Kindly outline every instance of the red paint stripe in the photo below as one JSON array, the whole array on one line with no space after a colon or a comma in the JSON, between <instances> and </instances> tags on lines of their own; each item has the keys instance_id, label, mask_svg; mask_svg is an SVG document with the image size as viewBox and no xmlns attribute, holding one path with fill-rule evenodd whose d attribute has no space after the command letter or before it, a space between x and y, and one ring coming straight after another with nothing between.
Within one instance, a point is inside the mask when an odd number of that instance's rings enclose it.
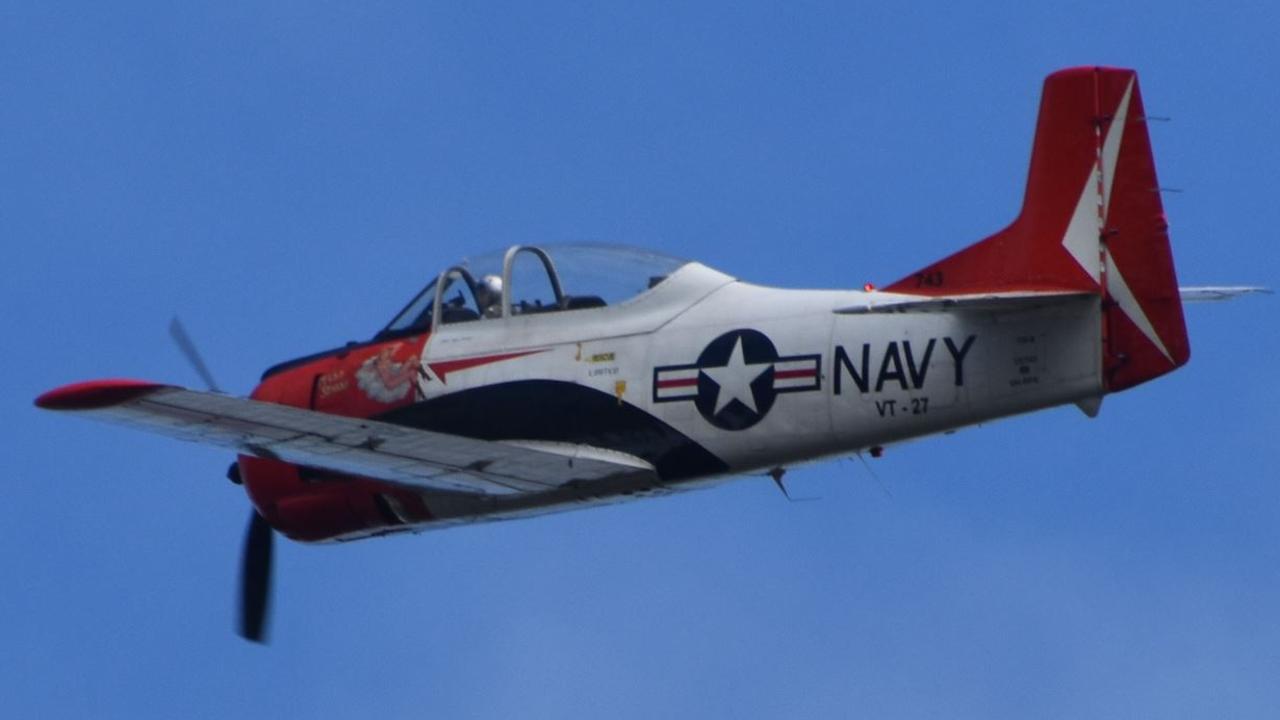
<instances>
[{"instance_id":1,"label":"red paint stripe","mask_svg":"<svg viewBox=\"0 0 1280 720\"><path fill-rule=\"evenodd\" d=\"M686 378L667 380L659 380L656 386L660 389L684 387L696 386L698 381L697 377Z\"/></svg>"},{"instance_id":2,"label":"red paint stripe","mask_svg":"<svg viewBox=\"0 0 1280 720\"><path fill-rule=\"evenodd\" d=\"M428 363L431 369L440 379L442 383L446 382L446 376L451 373L519 357L545 352L545 348L539 350L523 351L455 360Z\"/></svg>"},{"instance_id":3,"label":"red paint stripe","mask_svg":"<svg viewBox=\"0 0 1280 720\"><path fill-rule=\"evenodd\" d=\"M775 371L775 380L784 379L807 378L815 377L817 373L816 369L801 369L803 370L779 371Z\"/></svg>"}]
</instances>

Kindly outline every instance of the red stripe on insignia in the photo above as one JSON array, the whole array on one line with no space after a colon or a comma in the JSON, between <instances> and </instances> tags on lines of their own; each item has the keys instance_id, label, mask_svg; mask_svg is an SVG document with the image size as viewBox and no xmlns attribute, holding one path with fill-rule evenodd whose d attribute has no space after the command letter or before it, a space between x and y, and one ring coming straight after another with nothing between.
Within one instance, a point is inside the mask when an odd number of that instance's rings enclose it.
<instances>
[{"instance_id":1,"label":"red stripe on insignia","mask_svg":"<svg viewBox=\"0 0 1280 720\"><path fill-rule=\"evenodd\" d=\"M779 371L775 371L775 380L782 379L805 378L814 377L817 373L816 369L803 369L801 370Z\"/></svg>"},{"instance_id":2,"label":"red stripe on insignia","mask_svg":"<svg viewBox=\"0 0 1280 720\"><path fill-rule=\"evenodd\" d=\"M697 376L692 378L684 378L658 381L657 386L660 389L682 387L696 386L698 382Z\"/></svg>"}]
</instances>

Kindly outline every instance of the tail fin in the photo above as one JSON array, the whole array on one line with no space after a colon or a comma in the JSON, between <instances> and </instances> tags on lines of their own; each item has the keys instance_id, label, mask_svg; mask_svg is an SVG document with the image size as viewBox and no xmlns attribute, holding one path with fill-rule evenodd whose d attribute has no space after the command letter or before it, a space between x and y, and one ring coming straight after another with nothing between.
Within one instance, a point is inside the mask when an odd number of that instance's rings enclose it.
<instances>
[{"instance_id":1,"label":"tail fin","mask_svg":"<svg viewBox=\"0 0 1280 720\"><path fill-rule=\"evenodd\" d=\"M1057 71L1045 80L1024 202L1018 218L1005 229L888 286L885 290L929 296L1028 291L1081 291L1101 294L1104 380L1108 391L1122 390L1171 371L1189 360L1189 347L1141 97L1134 70L1086 67Z\"/></svg>"}]
</instances>

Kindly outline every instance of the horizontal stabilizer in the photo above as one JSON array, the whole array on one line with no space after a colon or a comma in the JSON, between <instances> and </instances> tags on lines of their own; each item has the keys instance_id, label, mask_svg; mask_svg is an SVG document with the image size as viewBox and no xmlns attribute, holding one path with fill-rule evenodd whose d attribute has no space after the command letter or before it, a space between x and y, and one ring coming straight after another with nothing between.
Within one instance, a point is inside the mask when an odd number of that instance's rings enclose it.
<instances>
[{"instance_id":1,"label":"horizontal stabilizer","mask_svg":"<svg viewBox=\"0 0 1280 720\"><path fill-rule=\"evenodd\" d=\"M1270 288L1256 286L1197 286L1193 287L1179 287L1179 294L1182 302L1205 302L1229 300L1248 294L1274 294Z\"/></svg>"},{"instance_id":2,"label":"horizontal stabilizer","mask_svg":"<svg viewBox=\"0 0 1280 720\"><path fill-rule=\"evenodd\" d=\"M1066 301L1098 298L1098 294L1091 292L1030 292L1026 293L1002 293L921 298L897 296L890 299L878 300L875 294L869 294L867 304L849 306L836 309L834 313L848 315L900 313L918 313L960 311L978 311L991 312L1032 310Z\"/></svg>"}]
</instances>

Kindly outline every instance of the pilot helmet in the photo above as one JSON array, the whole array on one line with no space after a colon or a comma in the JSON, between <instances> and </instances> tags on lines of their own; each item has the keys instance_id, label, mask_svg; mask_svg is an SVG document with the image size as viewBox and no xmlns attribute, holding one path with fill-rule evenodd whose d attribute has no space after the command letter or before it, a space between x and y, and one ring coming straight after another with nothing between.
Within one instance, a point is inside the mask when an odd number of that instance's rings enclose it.
<instances>
[{"instance_id":1,"label":"pilot helmet","mask_svg":"<svg viewBox=\"0 0 1280 720\"><path fill-rule=\"evenodd\" d=\"M478 298L482 305L490 305L499 303L502 295L502 289L503 285L501 277L491 274L482 277L478 284L477 290Z\"/></svg>"}]
</instances>

